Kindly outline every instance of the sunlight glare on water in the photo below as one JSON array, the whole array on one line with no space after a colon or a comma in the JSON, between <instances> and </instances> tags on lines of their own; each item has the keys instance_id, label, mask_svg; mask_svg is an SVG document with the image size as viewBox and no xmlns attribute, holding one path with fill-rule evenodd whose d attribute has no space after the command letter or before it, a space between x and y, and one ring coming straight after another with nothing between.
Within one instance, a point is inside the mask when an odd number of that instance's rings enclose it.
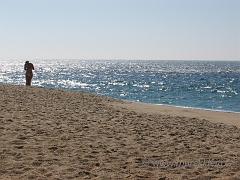
<instances>
[{"instance_id":1,"label":"sunlight glare on water","mask_svg":"<svg viewBox=\"0 0 240 180\"><path fill-rule=\"evenodd\" d=\"M163 61L103 60L31 60L35 67L32 85L53 88L58 88L85 91L133 101L138 101L150 103L199 108L219 110L240 112L240 83L239 79L240 75L240 62L236 61ZM13 60L9 62L0 61L0 83L17 84L25 85L25 76L23 68L25 61L17 60Z\"/></svg>"}]
</instances>

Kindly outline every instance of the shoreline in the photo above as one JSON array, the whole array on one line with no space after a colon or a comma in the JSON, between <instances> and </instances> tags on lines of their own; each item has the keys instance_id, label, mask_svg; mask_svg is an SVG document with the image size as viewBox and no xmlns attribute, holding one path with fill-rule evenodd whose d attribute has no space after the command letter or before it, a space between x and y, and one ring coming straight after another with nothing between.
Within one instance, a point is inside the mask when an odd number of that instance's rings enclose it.
<instances>
[{"instance_id":1,"label":"shoreline","mask_svg":"<svg viewBox=\"0 0 240 180\"><path fill-rule=\"evenodd\" d=\"M172 105L160 104L154 104L156 105L165 106L176 107L188 109L192 109L195 110L193 109L200 110L209 111L218 112L229 113L233 113L240 114L240 112L230 111L225 110L211 109L200 108L194 107L179 106ZM151 104L153 103L149 103L147 104Z\"/></svg>"},{"instance_id":2,"label":"shoreline","mask_svg":"<svg viewBox=\"0 0 240 180\"><path fill-rule=\"evenodd\" d=\"M233 113L240 114L240 110L239 112L226 110L216 109L201 108L195 107L191 107L174 105L162 104L158 104L147 102L140 101L128 100L114 97L105 95L106 94L98 93L94 93L86 91L73 89L63 88L51 87L41 86L33 85L30 87L38 87L43 88L56 89L63 90L76 91L89 93L99 95L105 96L111 98L117 99L119 100L132 102L148 104L164 106L171 107L183 108L197 110L201 110L217 112L229 113ZM2 84L0 82L0 85L11 85L24 86L26 85L20 84L6 84L2 83Z\"/></svg>"},{"instance_id":3,"label":"shoreline","mask_svg":"<svg viewBox=\"0 0 240 180\"><path fill-rule=\"evenodd\" d=\"M161 179L165 180L176 179L190 179L195 180L206 179L227 180L240 178L240 148L239 144L240 128L235 125L234 117L240 119L238 114L189 109L126 101L81 91L67 90L32 86L0 84L0 107L1 111L0 118L0 178L5 179Z\"/></svg>"},{"instance_id":4,"label":"shoreline","mask_svg":"<svg viewBox=\"0 0 240 180\"><path fill-rule=\"evenodd\" d=\"M204 119L208 120L214 123L223 123L225 124L237 126L239 129L240 127L240 112L228 111L220 110L208 109L200 108L188 107L171 105L161 104L156 104L141 102L134 101L121 99L109 96L107 96L103 94L97 94L85 91L78 90L74 90L59 88L55 88L40 86L31 86L26 88L37 87L35 88L53 89L66 91L70 91L88 93L93 95L97 95L103 96L109 98L115 99L120 101L127 102L127 107L133 110L140 112L136 109L131 107L128 103L135 103L140 105L140 107L142 106L146 106L146 109L150 109L152 108L155 110L151 112L153 113L160 112L162 113L156 113L159 114L163 113L165 115L169 115L168 113L173 113L170 115L178 116L184 115L185 116L191 118L196 118L200 117ZM21 86L26 87L25 85L11 84L0 84L1 85L6 85ZM158 106L162 108L160 109L155 107L153 106ZM144 109L141 109L141 112L144 111ZM163 112L160 110L163 109Z\"/></svg>"}]
</instances>

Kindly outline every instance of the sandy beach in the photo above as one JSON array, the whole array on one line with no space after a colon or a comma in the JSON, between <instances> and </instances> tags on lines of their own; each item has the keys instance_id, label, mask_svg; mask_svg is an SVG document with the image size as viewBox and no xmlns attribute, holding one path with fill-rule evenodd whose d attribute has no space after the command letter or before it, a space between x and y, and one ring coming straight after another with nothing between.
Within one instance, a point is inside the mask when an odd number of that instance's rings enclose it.
<instances>
[{"instance_id":1,"label":"sandy beach","mask_svg":"<svg viewBox=\"0 0 240 180\"><path fill-rule=\"evenodd\" d=\"M46 88L41 87L0 84L0 179L101 179L148 179L153 180L186 179L198 180L219 179L240 180L240 113L230 113L191 109L124 101L100 95L96 95L84 92Z\"/></svg>"}]
</instances>

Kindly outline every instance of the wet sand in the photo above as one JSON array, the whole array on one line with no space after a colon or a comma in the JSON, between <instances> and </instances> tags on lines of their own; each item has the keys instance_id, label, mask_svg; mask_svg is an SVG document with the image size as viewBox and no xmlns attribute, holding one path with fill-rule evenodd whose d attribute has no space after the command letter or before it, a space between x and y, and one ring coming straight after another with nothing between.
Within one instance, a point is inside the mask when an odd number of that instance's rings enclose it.
<instances>
[{"instance_id":1,"label":"wet sand","mask_svg":"<svg viewBox=\"0 0 240 180\"><path fill-rule=\"evenodd\" d=\"M240 176L240 114L199 110L124 101L108 97L84 92L36 87L0 84L0 110L0 179L6 179L159 179L194 179L198 180L213 179L225 179L238 180Z\"/></svg>"}]
</instances>

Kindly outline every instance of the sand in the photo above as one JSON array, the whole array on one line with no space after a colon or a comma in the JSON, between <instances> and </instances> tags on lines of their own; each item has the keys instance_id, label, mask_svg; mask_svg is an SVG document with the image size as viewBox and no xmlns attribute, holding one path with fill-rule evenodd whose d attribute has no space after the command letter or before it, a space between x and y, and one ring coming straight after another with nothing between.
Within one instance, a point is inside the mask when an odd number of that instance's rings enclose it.
<instances>
[{"instance_id":1,"label":"sand","mask_svg":"<svg viewBox=\"0 0 240 180\"><path fill-rule=\"evenodd\" d=\"M130 102L84 92L38 87L0 84L0 179L7 179L156 179L160 180L169 179L194 179L198 180L215 179L227 179L236 180L240 179L240 114L189 109Z\"/></svg>"}]
</instances>

